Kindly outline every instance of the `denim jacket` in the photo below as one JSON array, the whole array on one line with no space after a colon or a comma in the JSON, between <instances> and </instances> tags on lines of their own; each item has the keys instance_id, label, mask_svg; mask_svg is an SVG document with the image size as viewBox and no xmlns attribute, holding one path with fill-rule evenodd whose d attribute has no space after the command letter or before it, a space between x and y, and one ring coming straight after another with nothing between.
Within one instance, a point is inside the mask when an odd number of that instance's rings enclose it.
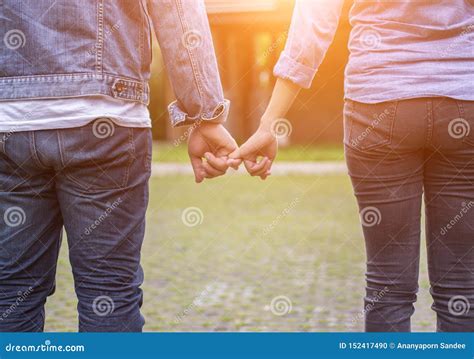
<instances>
[{"instance_id":1,"label":"denim jacket","mask_svg":"<svg viewBox=\"0 0 474 359\"><path fill-rule=\"evenodd\" d=\"M134 101L149 104L149 82L152 56L151 45L151 26L154 26L171 83L177 99L169 107L171 120L174 126L189 124L199 120L225 121L230 103L224 98L204 3L199 0L0 0L0 101L27 99L62 98L95 95L104 95L128 101Z\"/></svg>"}]
</instances>

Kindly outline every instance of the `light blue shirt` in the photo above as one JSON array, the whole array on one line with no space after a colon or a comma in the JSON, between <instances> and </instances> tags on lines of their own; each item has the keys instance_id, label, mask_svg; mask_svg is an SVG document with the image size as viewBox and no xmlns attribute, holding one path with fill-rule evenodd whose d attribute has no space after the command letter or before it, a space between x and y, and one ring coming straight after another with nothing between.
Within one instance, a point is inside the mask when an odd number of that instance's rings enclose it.
<instances>
[{"instance_id":1,"label":"light blue shirt","mask_svg":"<svg viewBox=\"0 0 474 359\"><path fill-rule=\"evenodd\" d=\"M474 100L474 0L431 0L379 1L355 0L350 13L350 21L352 28L349 43L350 56L345 73L345 98L364 103L373 103L419 97L446 96L462 100ZM274 70L276 76L289 80L305 88L309 87L334 37L342 9L344 0L296 0L294 12L286 46Z\"/></svg>"}]
</instances>

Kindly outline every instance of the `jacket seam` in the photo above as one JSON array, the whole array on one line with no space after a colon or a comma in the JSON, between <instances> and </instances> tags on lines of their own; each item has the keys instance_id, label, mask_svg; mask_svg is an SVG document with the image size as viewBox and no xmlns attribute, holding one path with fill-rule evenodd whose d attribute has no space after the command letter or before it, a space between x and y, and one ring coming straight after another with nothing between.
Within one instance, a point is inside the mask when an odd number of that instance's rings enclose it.
<instances>
[{"instance_id":1,"label":"jacket seam","mask_svg":"<svg viewBox=\"0 0 474 359\"><path fill-rule=\"evenodd\" d=\"M196 65L194 56L189 46L184 46L188 54L190 61L195 82L199 93L200 99L200 108L199 113L201 113L203 109L202 102L203 104L203 93L200 81L200 75ZM183 11L182 4L181 0L175 0L176 2L178 15L183 31L184 36L189 30L189 29L182 13Z\"/></svg>"},{"instance_id":2,"label":"jacket seam","mask_svg":"<svg viewBox=\"0 0 474 359\"><path fill-rule=\"evenodd\" d=\"M103 67L103 43L104 21L104 5L103 0L98 0L97 7L97 32L96 55L96 72L102 77Z\"/></svg>"}]
</instances>

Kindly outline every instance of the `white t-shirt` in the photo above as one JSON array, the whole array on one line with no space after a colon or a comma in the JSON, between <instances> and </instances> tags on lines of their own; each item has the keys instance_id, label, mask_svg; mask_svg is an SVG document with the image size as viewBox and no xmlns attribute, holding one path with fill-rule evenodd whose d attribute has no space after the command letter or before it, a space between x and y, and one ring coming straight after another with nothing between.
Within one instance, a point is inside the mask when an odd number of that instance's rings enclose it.
<instances>
[{"instance_id":1,"label":"white t-shirt","mask_svg":"<svg viewBox=\"0 0 474 359\"><path fill-rule=\"evenodd\" d=\"M147 106L141 103L128 101L112 98L108 96L96 95L98 96L90 96L70 98L48 99L16 100L12 101L0 102L0 132L11 132L68 128L80 127L85 125L97 118L104 117L110 118L117 126L147 128L151 127L151 121L149 112Z\"/></svg>"}]
</instances>

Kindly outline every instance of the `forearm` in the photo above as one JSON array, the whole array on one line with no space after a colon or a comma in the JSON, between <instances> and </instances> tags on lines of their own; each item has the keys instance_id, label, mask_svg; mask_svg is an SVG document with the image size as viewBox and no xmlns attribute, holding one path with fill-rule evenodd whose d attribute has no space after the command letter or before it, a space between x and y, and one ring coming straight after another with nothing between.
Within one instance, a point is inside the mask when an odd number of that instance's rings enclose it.
<instances>
[{"instance_id":1,"label":"forearm","mask_svg":"<svg viewBox=\"0 0 474 359\"><path fill-rule=\"evenodd\" d=\"M177 99L169 107L170 118L174 126L188 125L203 121L220 123L226 120L230 103L224 97L206 11L203 0L148 0L148 11L152 20L170 81Z\"/></svg>"},{"instance_id":2,"label":"forearm","mask_svg":"<svg viewBox=\"0 0 474 359\"><path fill-rule=\"evenodd\" d=\"M322 62L329 47L333 40L338 24L344 1L342 0L296 0L295 6L287 41L284 49L274 69L274 75L280 78L289 80L304 88L310 88L312 82L319 67Z\"/></svg>"},{"instance_id":3,"label":"forearm","mask_svg":"<svg viewBox=\"0 0 474 359\"><path fill-rule=\"evenodd\" d=\"M262 126L270 126L276 119L285 117L288 111L292 105L296 97L301 89L301 87L290 81L278 78L273 91L270 101L264 114L262 117L261 122Z\"/></svg>"}]
</instances>

